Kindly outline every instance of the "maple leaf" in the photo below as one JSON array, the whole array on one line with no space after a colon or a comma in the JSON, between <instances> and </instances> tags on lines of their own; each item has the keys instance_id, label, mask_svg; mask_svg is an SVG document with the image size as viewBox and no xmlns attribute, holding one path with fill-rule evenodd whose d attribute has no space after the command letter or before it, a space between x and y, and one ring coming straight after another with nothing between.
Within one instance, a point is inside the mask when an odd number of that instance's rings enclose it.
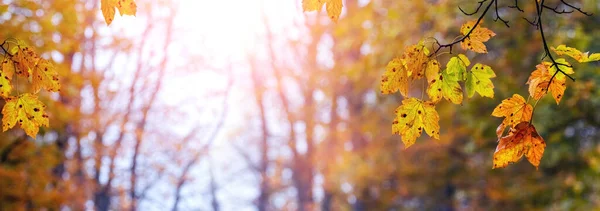
<instances>
[{"instance_id":1,"label":"maple leaf","mask_svg":"<svg viewBox=\"0 0 600 211\"><path fill-rule=\"evenodd\" d=\"M487 53L486 46L482 43L488 41L492 37L496 35L495 33L487 28L481 27L483 22L481 21L475 29L469 34L468 34L474 26L476 22L474 21L469 21L461 26L460 31L463 36L467 36L461 43L461 47L466 50L470 50L479 53Z\"/></svg>"},{"instance_id":2,"label":"maple leaf","mask_svg":"<svg viewBox=\"0 0 600 211\"><path fill-rule=\"evenodd\" d=\"M546 144L542 137L538 134L534 126L527 122L521 122L511 129L508 135L499 139L497 147L493 157L493 168L502 168L508 166L506 165L519 161L524 154L530 163L537 168L538 168L546 146Z\"/></svg>"},{"instance_id":3,"label":"maple leaf","mask_svg":"<svg viewBox=\"0 0 600 211\"><path fill-rule=\"evenodd\" d=\"M13 61L9 59L5 59L0 67L3 73L2 75L8 77L9 80L12 79L14 72L15 74L15 68L14 70L15 65Z\"/></svg>"},{"instance_id":4,"label":"maple leaf","mask_svg":"<svg viewBox=\"0 0 600 211\"><path fill-rule=\"evenodd\" d=\"M31 48L27 47L20 47L16 49L18 49L13 56L13 61L16 66L16 71L17 75L25 77L29 77L30 74L32 70L40 59L39 57Z\"/></svg>"},{"instance_id":5,"label":"maple leaf","mask_svg":"<svg viewBox=\"0 0 600 211\"><path fill-rule=\"evenodd\" d=\"M446 66L446 70L449 76L458 81L463 81L466 77L466 72L467 68L470 64L470 62L468 58L464 55L463 54L459 54L459 55L450 59Z\"/></svg>"},{"instance_id":6,"label":"maple leaf","mask_svg":"<svg viewBox=\"0 0 600 211\"><path fill-rule=\"evenodd\" d=\"M417 79L421 78L425 75L425 71L429 65L434 65L428 68L436 68L435 65L439 70L439 66L438 62L432 63L428 57L429 50L420 42L419 44L408 46L402 56L394 59L387 64L385 73L383 74L381 82L381 92L384 94L389 94L398 91L404 96L408 97L408 88L410 83L410 79Z\"/></svg>"},{"instance_id":7,"label":"maple leaf","mask_svg":"<svg viewBox=\"0 0 600 211\"><path fill-rule=\"evenodd\" d=\"M32 72L32 87L34 92L38 92L41 88L45 88L46 90L55 92L60 89L60 85L58 77L58 74L50 62L44 59L40 59L38 63L35 67Z\"/></svg>"},{"instance_id":8,"label":"maple leaf","mask_svg":"<svg viewBox=\"0 0 600 211\"><path fill-rule=\"evenodd\" d=\"M324 4L326 0L302 0L302 4L303 10L304 12L311 11L317 11L321 9Z\"/></svg>"},{"instance_id":9,"label":"maple leaf","mask_svg":"<svg viewBox=\"0 0 600 211\"><path fill-rule=\"evenodd\" d=\"M381 90L382 94L390 94L398 91L404 96L408 96L408 88L409 84L408 79L408 74L404 66L404 61L398 58L395 58L386 65L386 70L382 76L381 85Z\"/></svg>"},{"instance_id":10,"label":"maple leaf","mask_svg":"<svg viewBox=\"0 0 600 211\"><path fill-rule=\"evenodd\" d=\"M418 79L423 77L426 68L429 61L429 51L421 41L418 44L407 47L402 57L406 62L406 68L408 71L408 75L413 79Z\"/></svg>"},{"instance_id":11,"label":"maple leaf","mask_svg":"<svg viewBox=\"0 0 600 211\"><path fill-rule=\"evenodd\" d=\"M137 7L136 3L132 0L101 0L101 10L105 19L105 22L109 25L111 24L114 18L115 12L117 8L122 16L125 15L131 15L135 16L135 15L137 11Z\"/></svg>"},{"instance_id":12,"label":"maple leaf","mask_svg":"<svg viewBox=\"0 0 600 211\"><path fill-rule=\"evenodd\" d=\"M555 48L554 47L550 48L556 53L559 55L567 55L571 57L581 63L589 62L594 61L599 61L600 59L600 53L594 53L588 56L589 52L583 53L577 49L576 48L568 47L565 45L559 45L559 46Z\"/></svg>"},{"instance_id":13,"label":"maple leaf","mask_svg":"<svg viewBox=\"0 0 600 211\"><path fill-rule=\"evenodd\" d=\"M26 92L18 97L10 97L6 100L6 104L2 110L3 118L2 117L3 127L3 132L13 127L18 124L30 137L35 138L39 130L39 126L48 126L49 122L48 117L45 113L45 106L42 102L38 100L37 96Z\"/></svg>"},{"instance_id":14,"label":"maple leaf","mask_svg":"<svg viewBox=\"0 0 600 211\"><path fill-rule=\"evenodd\" d=\"M343 5L341 0L302 0L302 3L303 11L307 12L308 11L319 11L325 3L326 7L326 10L329 17L332 21L337 22L341 13Z\"/></svg>"},{"instance_id":15,"label":"maple leaf","mask_svg":"<svg viewBox=\"0 0 600 211\"><path fill-rule=\"evenodd\" d=\"M566 87L566 78L564 74L558 73L553 79L552 76L558 71L555 64L551 69L552 63L548 62L543 62L542 64L538 64L535 69L531 74L526 84L529 84L529 92L532 97L537 100L544 96L549 90L558 105L564 94ZM564 72L568 74L572 74L574 73L571 67L568 66L569 64L563 59L557 59L556 61L557 63L566 65L566 66L558 65L560 69Z\"/></svg>"},{"instance_id":16,"label":"maple leaf","mask_svg":"<svg viewBox=\"0 0 600 211\"><path fill-rule=\"evenodd\" d=\"M427 89L427 95L431 98L433 102L438 102L442 97L450 101L455 104L459 104L462 103L463 97L462 89L460 85L456 79L448 75L446 71L443 71L439 76L437 80L435 79L431 80L429 85Z\"/></svg>"},{"instance_id":17,"label":"maple leaf","mask_svg":"<svg viewBox=\"0 0 600 211\"><path fill-rule=\"evenodd\" d=\"M515 93L513 96L509 98L502 101L493 111L492 116L499 117L506 117L496 130L498 137L501 137L506 127L513 127L522 122L528 122L531 118L533 107L525 101L523 97Z\"/></svg>"},{"instance_id":18,"label":"maple leaf","mask_svg":"<svg viewBox=\"0 0 600 211\"><path fill-rule=\"evenodd\" d=\"M438 60L432 59L427 64L425 73L427 81L431 84L432 83L439 77L439 72L440 68Z\"/></svg>"},{"instance_id":19,"label":"maple leaf","mask_svg":"<svg viewBox=\"0 0 600 211\"><path fill-rule=\"evenodd\" d=\"M10 80L12 76L11 74L7 74L7 72L11 72L13 71L12 68L7 68L8 65L4 65L6 61L3 61L3 65L1 66L0 77L0 96L4 98L10 97L8 96L10 95L12 88L11 82Z\"/></svg>"},{"instance_id":20,"label":"maple leaf","mask_svg":"<svg viewBox=\"0 0 600 211\"><path fill-rule=\"evenodd\" d=\"M433 102L438 102L442 97L450 101L455 104L461 104L463 99L463 94L462 89L458 81L462 79L466 71L466 66L470 64L470 61L462 54L457 57L452 57L446 65L446 69L439 74L434 78L435 74L431 73L427 76L429 84L427 91L428 96L432 99Z\"/></svg>"},{"instance_id":21,"label":"maple leaf","mask_svg":"<svg viewBox=\"0 0 600 211\"><path fill-rule=\"evenodd\" d=\"M409 98L402 101L402 105L397 108L395 112L397 115L392 125L392 133L401 135L405 148L407 148L411 146L421 134L423 130L431 137L439 140L439 115L435 109L435 105L433 102L429 101L424 102L416 98Z\"/></svg>"},{"instance_id":22,"label":"maple leaf","mask_svg":"<svg viewBox=\"0 0 600 211\"><path fill-rule=\"evenodd\" d=\"M328 0L326 5L326 9L327 13L331 20L335 21L336 23L339 18L342 10L342 0Z\"/></svg>"},{"instance_id":23,"label":"maple leaf","mask_svg":"<svg viewBox=\"0 0 600 211\"><path fill-rule=\"evenodd\" d=\"M471 97L473 96L475 92L479 93L481 96L493 98L494 96L494 89L493 91L494 86L490 78L496 77L495 73L489 66L477 63L473 66L471 70L467 73L467 77L465 85L466 91L468 96Z\"/></svg>"}]
</instances>

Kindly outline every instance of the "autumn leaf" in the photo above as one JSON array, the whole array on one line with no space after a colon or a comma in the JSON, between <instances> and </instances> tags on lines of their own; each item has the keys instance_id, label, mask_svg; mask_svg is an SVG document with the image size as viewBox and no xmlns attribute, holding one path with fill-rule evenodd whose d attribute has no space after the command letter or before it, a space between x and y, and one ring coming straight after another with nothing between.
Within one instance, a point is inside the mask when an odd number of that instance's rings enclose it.
<instances>
[{"instance_id":1,"label":"autumn leaf","mask_svg":"<svg viewBox=\"0 0 600 211\"><path fill-rule=\"evenodd\" d=\"M394 121L392 127L392 133L401 135L401 136L406 149L411 146L421 134L423 130L431 137L439 140L439 116L436 110L433 102L429 101L424 102L416 98L409 98L402 101L402 105L397 108L395 112L397 116Z\"/></svg>"},{"instance_id":2,"label":"autumn leaf","mask_svg":"<svg viewBox=\"0 0 600 211\"><path fill-rule=\"evenodd\" d=\"M546 144L542 137L538 134L534 126L527 122L521 122L511 129L508 135L500 138L495 152L493 158L493 168L502 168L508 166L506 165L519 161L524 154L530 163L537 168L538 168L546 146Z\"/></svg>"},{"instance_id":3,"label":"autumn leaf","mask_svg":"<svg viewBox=\"0 0 600 211\"><path fill-rule=\"evenodd\" d=\"M339 18L342 10L342 0L327 0L326 9L327 13L331 20L332 20L336 23Z\"/></svg>"},{"instance_id":4,"label":"autumn leaf","mask_svg":"<svg viewBox=\"0 0 600 211\"><path fill-rule=\"evenodd\" d=\"M114 18L115 13L116 9L118 9L121 15L131 15L135 16L136 15L137 7L136 3L132 0L101 0L101 10L105 19L105 22L109 25L111 24Z\"/></svg>"},{"instance_id":5,"label":"autumn leaf","mask_svg":"<svg viewBox=\"0 0 600 211\"><path fill-rule=\"evenodd\" d=\"M404 96L408 96L408 86L409 88L408 75L407 71L404 67L404 61L398 58L395 58L386 65L386 70L382 76L381 85L381 90L382 94L390 94L398 91Z\"/></svg>"},{"instance_id":6,"label":"autumn leaf","mask_svg":"<svg viewBox=\"0 0 600 211\"><path fill-rule=\"evenodd\" d=\"M529 122L533 111L533 107L525 101L523 97L515 93L513 96L509 98L502 101L493 111L492 116L499 117L506 117L497 129L497 133L498 137L501 137L506 127L513 127L522 122Z\"/></svg>"},{"instance_id":7,"label":"autumn leaf","mask_svg":"<svg viewBox=\"0 0 600 211\"><path fill-rule=\"evenodd\" d=\"M336 23L339 18L342 10L343 4L342 5L342 0L302 0L302 3L303 11L307 12L308 11L319 11L325 3L327 13L330 19Z\"/></svg>"},{"instance_id":8,"label":"autumn leaf","mask_svg":"<svg viewBox=\"0 0 600 211\"><path fill-rule=\"evenodd\" d=\"M433 59L432 58L427 64L425 73L427 81L431 84L432 83L438 78L440 69L439 63L437 60Z\"/></svg>"},{"instance_id":9,"label":"autumn leaf","mask_svg":"<svg viewBox=\"0 0 600 211\"><path fill-rule=\"evenodd\" d=\"M556 67L549 68L552 63L548 62L543 62L542 64L538 64L535 69L531 74L527 82L529 85L528 91L533 98L537 100L544 96L549 90L558 105L564 94L566 87L566 79L565 75L561 73L557 73L555 77L552 77L557 71ZM566 66L564 67L559 67L564 73L570 74L574 73L571 67ZM560 62L563 64L568 65L568 63L563 59L557 59L556 62Z\"/></svg>"},{"instance_id":10,"label":"autumn leaf","mask_svg":"<svg viewBox=\"0 0 600 211\"><path fill-rule=\"evenodd\" d=\"M427 89L427 93L433 102L438 102L442 97L450 101L455 104L461 104L463 99L463 94L462 89L460 85L456 79L447 74L447 71L443 71L439 76L438 79L433 79L429 85Z\"/></svg>"},{"instance_id":11,"label":"autumn leaf","mask_svg":"<svg viewBox=\"0 0 600 211\"><path fill-rule=\"evenodd\" d=\"M469 34L468 34L474 26L476 22L474 21L470 21L462 25L460 31L463 36L467 36L461 43L461 47L466 50L470 50L479 53L487 53L486 47L483 43L488 41L492 37L496 35L495 33L487 28L481 27L483 22L480 22L476 28Z\"/></svg>"},{"instance_id":12,"label":"autumn leaf","mask_svg":"<svg viewBox=\"0 0 600 211\"><path fill-rule=\"evenodd\" d=\"M324 4L326 0L302 0L302 4L303 10L304 12L311 11L317 11L321 9Z\"/></svg>"},{"instance_id":13,"label":"autumn leaf","mask_svg":"<svg viewBox=\"0 0 600 211\"><path fill-rule=\"evenodd\" d=\"M459 55L450 59L446 66L446 70L449 76L453 78L454 80L459 81L465 80L466 76L466 72L467 68L470 64L470 62L468 58L464 55L463 54L459 54Z\"/></svg>"},{"instance_id":14,"label":"autumn leaf","mask_svg":"<svg viewBox=\"0 0 600 211\"><path fill-rule=\"evenodd\" d=\"M2 75L8 77L8 80L12 79L13 76L15 72L15 65L13 61L9 59L5 59L0 67L3 73Z\"/></svg>"},{"instance_id":15,"label":"autumn leaf","mask_svg":"<svg viewBox=\"0 0 600 211\"><path fill-rule=\"evenodd\" d=\"M442 97L450 101L455 104L461 104L463 99L463 94L462 89L458 81L462 79L466 71L466 66L470 64L470 61L462 54L457 57L452 57L446 65L446 69L439 74L434 78L435 74L431 73L427 76L429 84L427 89L427 93L433 102L438 102Z\"/></svg>"},{"instance_id":16,"label":"autumn leaf","mask_svg":"<svg viewBox=\"0 0 600 211\"><path fill-rule=\"evenodd\" d=\"M406 62L406 68L408 71L408 75L413 79L418 79L423 77L425 73L424 73L426 68L429 61L429 51L421 41L418 44L407 47L402 57Z\"/></svg>"},{"instance_id":17,"label":"autumn leaf","mask_svg":"<svg viewBox=\"0 0 600 211\"><path fill-rule=\"evenodd\" d=\"M4 98L10 97L9 96L11 92L12 90L11 80L10 82L11 77L8 76L10 75L6 73L13 71L12 68L7 68L8 65L4 65L4 61L0 73L0 96Z\"/></svg>"},{"instance_id":18,"label":"autumn leaf","mask_svg":"<svg viewBox=\"0 0 600 211\"><path fill-rule=\"evenodd\" d=\"M589 52L583 53L577 49L576 48L568 47L565 45L559 45L559 46L555 48L554 47L550 48L556 53L559 55L567 55L571 57L581 63L589 62L594 61L599 61L600 59L600 53L594 53L588 56Z\"/></svg>"},{"instance_id":19,"label":"autumn leaf","mask_svg":"<svg viewBox=\"0 0 600 211\"><path fill-rule=\"evenodd\" d=\"M50 62L44 59L40 59L38 63L35 67L32 72L32 87L35 93L39 91L39 90L43 88L49 91L57 92L60 88L60 85L58 77L58 74Z\"/></svg>"},{"instance_id":20,"label":"autumn leaf","mask_svg":"<svg viewBox=\"0 0 600 211\"><path fill-rule=\"evenodd\" d=\"M31 48L27 47L19 47L15 54L12 57L13 61L16 66L16 71L17 75L25 77L29 77L31 72L35 67L40 58L39 57Z\"/></svg>"},{"instance_id":21,"label":"autumn leaf","mask_svg":"<svg viewBox=\"0 0 600 211\"><path fill-rule=\"evenodd\" d=\"M38 100L37 96L26 92L18 97L9 97L6 101L6 103L2 111L3 117L2 119L4 132L18 124L30 137L35 138L39 130L39 126L49 126L49 122L48 117L45 113L45 106L42 102Z\"/></svg>"},{"instance_id":22,"label":"autumn leaf","mask_svg":"<svg viewBox=\"0 0 600 211\"><path fill-rule=\"evenodd\" d=\"M494 98L494 89L493 91L494 86L490 78L496 77L495 73L489 66L477 63L473 66L471 70L467 73L467 77L465 85L466 90L468 97L472 97L476 91L479 94L484 97Z\"/></svg>"},{"instance_id":23,"label":"autumn leaf","mask_svg":"<svg viewBox=\"0 0 600 211\"><path fill-rule=\"evenodd\" d=\"M389 62L386 68L386 70L382 77L381 84L381 92L384 94L390 94L399 91L403 96L408 97L408 88L410 83L410 79L418 79L424 76L430 60L428 56L429 50L420 42L419 44L408 46L403 54L400 58L396 58ZM439 70L439 64L435 63L431 63L431 68L436 68L435 65Z\"/></svg>"}]
</instances>

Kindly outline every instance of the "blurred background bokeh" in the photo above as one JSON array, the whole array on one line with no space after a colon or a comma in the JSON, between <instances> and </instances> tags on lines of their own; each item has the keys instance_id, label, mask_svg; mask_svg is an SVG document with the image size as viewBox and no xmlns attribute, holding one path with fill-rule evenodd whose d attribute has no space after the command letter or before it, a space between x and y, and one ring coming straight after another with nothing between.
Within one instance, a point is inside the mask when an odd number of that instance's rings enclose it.
<instances>
[{"instance_id":1,"label":"blurred background bokeh","mask_svg":"<svg viewBox=\"0 0 600 211\"><path fill-rule=\"evenodd\" d=\"M388 61L401 54L405 47L431 36L446 44L456 37L462 24L478 17L462 15L457 5L468 11L476 9L477 1L455 0L400 1L396 0L345 0L342 15L337 23L331 22L324 12L302 12L301 0L137 0L137 16L118 17L107 27L100 12L100 0L3 0L9 9L0 15L0 39L17 38L34 47L35 51L53 62L59 71L62 85L60 93L40 93L50 115L50 128L42 128L34 141L17 128L0 134L0 210L448 210L591 210L600 208L600 94L600 68L597 63L575 65L575 82L568 81L566 94L559 106L548 95L537 104L533 123L548 145L538 171L525 160L501 169L492 169L492 156L497 143L495 130L502 120L490 115L495 105L515 93L527 96L527 79L544 54L539 32L522 18L534 18L535 6L531 1L518 1L524 13L508 7L515 1L499 1L499 15L509 21L510 29L495 21L491 11L484 20L484 25L498 34L487 43L489 54L466 54L472 61L489 64L496 71L494 99L474 97L457 106L444 100L439 106L441 133L439 142L423 134L410 149L404 149L400 136L390 133L394 110L402 101L401 95L380 95L380 77ZM551 46L563 44L592 52L600 51L600 2L596 0L576 0L572 3L595 15L544 13L545 29ZM414 95L421 95L421 87L417 85L410 87ZM559 5L560 1L547 0L546 5Z\"/></svg>"}]
</instances>

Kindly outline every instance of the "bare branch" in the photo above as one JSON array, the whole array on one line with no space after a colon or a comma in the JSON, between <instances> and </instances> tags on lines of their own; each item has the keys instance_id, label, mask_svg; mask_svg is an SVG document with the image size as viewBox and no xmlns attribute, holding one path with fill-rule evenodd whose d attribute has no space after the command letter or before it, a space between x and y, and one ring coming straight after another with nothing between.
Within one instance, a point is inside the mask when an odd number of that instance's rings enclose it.
<instances>
[{"instance_id":1,"label":"bare branch","mask_svg":"<svg viewBox=\"0 0 600 211\"><path fill-rule=\"evenodd\" d=\"M506 27L510 28L509 24L508 26L508 21L504 20L499 14L498 9L498 2L497 0L493 2L495 2L495 11L496 17L494 19L495 22L499 20L503 22L504 23Z\"/></svg>"},{"instance_id":2,"label":"bare branch","mask_svg":"<svg viewBox=\"0 0 600 211\"><path fill-rule=\"evenodd\" d=\"M488 0L483 0L477 3L480 5L478 5L476 10L474 12L470 13L465 12L460 6L458 7L461 12L466 15L469 16L476 14L480 9L483 5L483 3L487 1Z\"/></svg>"},{"instance_id":3,"label":"bare branch","mask_svg":"<svg viewBox=\"0 0 600 211\"><path fill-rule=\"evenodd\" d=\"M469 37L469 36L479 24L482 20L485 15L491 7L493 3L497 1L498 0L490 0L492 1L488 4L483 12L477 20L473 27L470 30L464 37L448 44L440 44L438 40L436 40L436 44L438 45L438 48L428 56L430 57L437 54L442 48L448 48L450 49L450 53L452 53L452 46L463 41L467 38ZM483 0L485 1L478 2L481 4L488 0Z\"/></svg>"},{"instance_id":4,"label":"bare branch","mask_svg":"<svg viewBox=\"0 0 600 211\"><path fill-rule=\"evenodd\" d=\"M524 10L520 8L518 4L518 0L515 0L515 1L514 5L510 6L507 7L512 8L514 8L523 13L524 11Z\"/></svg>"}]
</instances>

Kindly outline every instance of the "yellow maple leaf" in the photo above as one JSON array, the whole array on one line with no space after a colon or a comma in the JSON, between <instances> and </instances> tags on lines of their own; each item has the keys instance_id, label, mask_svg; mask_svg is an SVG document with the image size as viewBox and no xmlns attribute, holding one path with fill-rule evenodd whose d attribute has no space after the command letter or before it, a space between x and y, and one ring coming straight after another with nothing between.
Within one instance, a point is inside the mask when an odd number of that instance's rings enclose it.
<instances>
[{"instance_id":1,"label":"yellow maple leaf","mask_svg":"<svg viewBox=\"0 0 600 211\"><path fill-rule=\"evenodd\" d=\"M302 0L302 3L303 11L307 12L308 11L317 11L321 9L324 4L326 0Z\"/></svg>"},{"instance_id":2,"label":"yellow maple leaf","mask_svg":"<svg viewBox=\"0 0 600 211\"><path fill-rule=\"evenodd\" d=\"M32 70L40 59L38 55L29 47L20 47L16 48L18 49L12 57L13 61L16 66L16 71L17 75L25 77L29 77L30 74Z\"/></svg>"},{"instance_id":3,"label":"yellow maple leaf","mask_svg":"<svg viewBox=\"0 0 600 211\"><path fill-rule=\"evenodd\" d=\"M341 14L343 5L342 0L302 0L302 3L303 11L307 12L308 11L318 11L322 8L325 3L326 6L326 10L329 17L332 21L337 22Z\"/></svg>"},{"instance_id":4,"label":"yellow maple leaf","mask_svg":"<svg viewBox=\"0 0 600 211\"><path fill-rule=\"evenodd\" d=\"M48 126L49 122L48 117L45 113L45 106L42 102L38 100L37 96L28 93L20 95L19 97L10 97L6 100L6 104L2 110L3 118L2 117L3 127L3 132L13 127L18 124L30 137L35 138L39 130L39 126Z\"/></svg>"},{"instance_id":5,"label":"yellow maple leaf","mask_svg":"<svg viewBox=\"0 0 600 211\"><path fill-rule=\"evenodd\" d=\"M489 66L478 63L472 67L471 71L467 72L467 77L465 85L466 91L469 97L473 96L475 92L479 93L481 96L493 98L494 96L494 89L493 91L494 86L490 78L496 77L495 73Z\"/></svg>"},{"instance_id":6,"label":"yellow maple leaf","mask_svg":"<svg viewBox=\"0 0 600 211\"><path fill-rule=\"evenodd\" d=\"M327 0L326 7L327 13L331 20L335 21L336 23L339 18L342 10L343 5L342 4L342 0Z\"/></svg>"},{"instance_id":7,"label":"yellow maple leaf","mask_svg":"<svg viewBox=\"0 0 600 211\"><path fill-rule=\"evenodd\" d=\"M588 52L583 53L577 49L576 48L568 47L565 45L559 45L559 46L555 48L554 47L550 48L556 53L559 55L567 55L578 61L582 63L594 61L599 61L600 59L600 53L594 53L590 55L589 54Z\"/></svg>"},{"instance_id":8,"label":"yellow maple leaf","mask_svg":"<svg viewBox=\"0 0 600 211\"><path fill-rule=\"evenodd\" d=\"M429 85L427 89L427 93L430 98L433 102L438 102L442 97L450 101L455 104L461 104L463 99L463 94L462 89L458 81L462 80L462 76L465 74L466 65L471 64L465 56L464 58L460 57L454 57L450 59L446 66L446 69L439 74L434 78L433 73L429 73L428 78Z\"/></svg>"},{"instance_id":9,"label":"yellow maple leaf","mask_svg":"<svg viewBox=\"0 0 600 211\"><path fill-rule=\"evenodd\" d=\"M469 34L468 34L474 26L476 22L474 21L469 21L461 26L460 32L463 36L467 36L461 43L461 47L466 50L470 50L479 53L487 53L487 48L483 43L488 41L492 37L496 35L495 33L487 28L481 27L484 22L480 22L476 28Z\"/></svg>"},{"instance_id":10,"label":"yellow maple leaf","mask_svg":"<svg viewBox=\"0 0 600 211\"><path fill-rule=\"evenodd\" d=\"M435 81L439 76L439 72L440 68L439 63L437 60L433 59L429 61L426 67L426 69L425 73L428 83L434 83Z\"/></svg>"},{"instance_id":11,"label":"yellow maple leaf","mask_svg":"<svg viewBox=\"0 0 600 211\"><path fill-rule=\"evenodd\" d=\"M9 75L5 73L13 70L9 69L5 69L3 64L0 73L0 96L4 98L10 97L9 96L12 90L12 87Z\"/></svg>"},{"instance_id":12,"label":"yellow maple leaf","mask_svg":"<svg viewBox=\"0 0 600 211\"><path fill-rule=\"evenodd\" d=\"M506 165L519 161L524 154L530 163L537 168L538 168L546 146L546 144L542 137L538 134L534 126L527 122L521 122L511 129L508 135L499 139L497 147L493 157L493 168L502 168L508 166Z\"/></svg>"},{"instance_id":13,"label":"yellow maple leaf","mask_svg":"<svg viewBox=\"0 0 600 211\"><path fill-rule=\"evenodd\" d=\"M402 101L402 105L395 110L396 116L392 125L392 133L401 135L401 137L406 149L411 146L421 134L423 130L431 137L439 140L439 115L435 109L435 105L433 102L429 101L424 102L416 98L409 98Z\"/></svg>"},{"instance_id":14,"label":"yellow maple leaf","mask_svg":"<svg viewBox=\"0 0 600 211\"><path fill-rule=\"evenodd\" d=\"M32 87L34 92L38 92L40 89L44 88L49 91L53 91L54 92L59 91L60 87L59 79L58 74L50 62L44 59L40 59L38 63L35 67L32 72Z\"/></svg>"},{"instance_id":15,"label":"yellow maple leaf","mask_svg":"<svg viewBox=\"0 0 600 211\"><path fill-rule=\"evenodd\" d=\"M513 96L509 98L502 101L493 111L492 116L499 117L506 117L497 129L497 134L500 138L506 127L513 127L522 122L528 122L531 118L533 107L525 101L523 97L515 93Z\"/></svg>"},{"instance_id":16,"label":"yellow maple leaf","mask_svg":"<svg viewBox=\"0 0 600 211\"><path fill-rule=\"evenodd\" d=\"M7 58L2 62L1 68L3 73L2 75L8 77L8 80L12 79L14 72L15 74L15 68L14 70L15 65L13 61Z\"/></svg>"},{"instance_id":17,"label":"yellow maple leaf","mask_svg":"<svg viewBox=\"0 0 600 211\"><path fill-rule=\"evenodd\" d=\"M113 21L116 9L118 9L120 14L123 16L124 15L131 15L135 16L135 15L137 11L137 6L134 0L101 0L101 10L107 24L108 25L110 25Z\"/></svg>"},{"instance_id":18,"label":"yellow maple leaf","mask_svg":"<svg viewBox=\"0 0 600 211\"><path fill-rule=\"evenodd\" d=\"M439 68L437 61L431 63L428 56L429 50L420 42L419 44L408 46L403 54L400 58L396 58L389 62L386 67L386 72L383 74L381 82L381 92L384 94L389 94L398 91L404 96L408 97L408 89L411 79L418 79L424 77L426 68L430 65L427 64L433 65L429 68Z\"/></svg>"},{"instance_id":19,"label":"yellow maple leaf","mask_svg":"<svg viewBox=\"0 0 600 211\"><path fill-rule=\"evenodd\" d=\"M421 41L418 44L407 47L402 57L402 59L406 61L406 68L408 71L408 75L413 79L418 79L423 77L425 73L424 73L426 68L429 61L429 51Z\"/></svg>"},{"instance_id":20,"label":"yellow maple leaf","mask_svg":"<svg viewBox=\"0 0 600 211\"><path fill-rule=\"evenodd\" d=\"M390 94L398 91L404 96L408 96L408 86L409 88L408 74L405 68L404 61L398 58L395 58L386 65L386 70L382 76L381 83L381 94Z\"/></svg>"}]
</instances>

